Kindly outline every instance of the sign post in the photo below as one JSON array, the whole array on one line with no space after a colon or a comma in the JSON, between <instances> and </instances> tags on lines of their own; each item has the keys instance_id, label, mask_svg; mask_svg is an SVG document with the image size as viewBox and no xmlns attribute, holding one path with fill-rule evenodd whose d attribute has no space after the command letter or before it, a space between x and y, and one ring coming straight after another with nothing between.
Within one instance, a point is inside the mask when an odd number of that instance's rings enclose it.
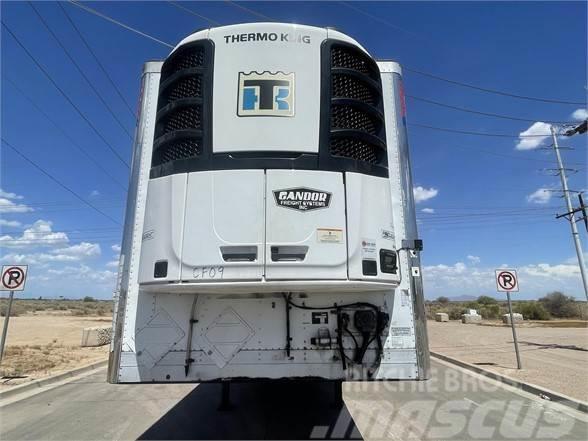
<instances>
[{"instance_id":1,"label":"sign post","mask_svg":"<svg viewBox=\"0 0 588 441\"><path fill-rule=\"evenodd\" d=\"M2 335L0 343L0 363L1 363L3 356L12 306L14 295L14 291L23 291L25 284L28 266L24 265L6 265L2 267L2 271L0 279L0 291L10 291L9 299L5 315Z\"/></svg>"},{"instance_id":2,"label":"sign post","mask_svg":"<svg viewBox=\"0 0 588 441\"><path fill-rule=\"evenodd\" d=\"M519 351L514 319L512 309L510 293L519 291L518 279L516 270L510 269L501 269L495 270L495 274L498 292L506 292L507 296L508 305L510 320L512 331L518 369L522 369Z\"/></svg>"}]
</instances>

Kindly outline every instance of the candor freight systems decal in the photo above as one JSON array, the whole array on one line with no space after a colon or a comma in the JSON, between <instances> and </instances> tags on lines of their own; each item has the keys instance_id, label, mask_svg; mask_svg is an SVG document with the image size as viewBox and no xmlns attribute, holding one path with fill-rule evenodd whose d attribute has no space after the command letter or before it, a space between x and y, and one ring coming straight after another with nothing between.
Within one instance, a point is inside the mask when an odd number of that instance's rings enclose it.
<instances>
[{"instance_id":1,"label":"candor freight systems decal","mask_svg":"<svg viewBox=\"0 0 588 441\"><path fill-rule=\"evenodd\" d=\"M277 205L287 208L295 209L301 211L308 211L321 208L325 208L329 206L331 198L331 193L324 191L300 187L302 188L297 188L278 190L273 191L275 200Z\"/></svg>"}]
</instances>

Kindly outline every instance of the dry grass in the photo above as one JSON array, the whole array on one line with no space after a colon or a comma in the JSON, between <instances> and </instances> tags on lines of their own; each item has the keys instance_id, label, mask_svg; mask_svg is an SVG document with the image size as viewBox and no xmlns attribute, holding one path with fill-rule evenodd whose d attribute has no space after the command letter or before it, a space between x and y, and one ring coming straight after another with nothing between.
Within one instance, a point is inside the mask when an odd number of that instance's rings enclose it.
<instances>
[{"instance_id":1,"label":"dry grass","mask_svg":"<svg viewBox=\"0 0 588 441\"><path fill-rule=\"evenodd\" d=\"M50 343L45 345L13 345L6 348L0 371L0 376L3 377L36 376L41 376L52 373L56 370L64 370L73 369L86 363L90 363L99 359L104 359L108 347L92 348L84 348Z\"/></svg>"},{"instance_id":2,"label":"dry grass","mask_svg":"<svg viewBox=\"0 0 588 441\"><path fill-rule=\"evenodd\" d=\"M12 306L11 315L14 317L29 314L51 314L77 316L112 316L113 301L109 300L96 300L92 301L76 300L54 300L32 299L15 299ZM5 297L0 300L0 316L5 316L8 302Z\"/></svg>"},{"instance_id":3,"label":"dry grass","mask_svg":"<svg viewBox=\"0 0 588 441\"><path fill-rule=\"evenodd\" d=\"M104 314L112 306L110 302L37 301L19 300L20 306L24 305L28 308L22 315L11 317L9 325L5 352L0 369L0 376L4 377L0 383L0 390L28 381L41 378L107 359L110 346L92 347L81 347L82 330L87 327L101 326L106 327L111 326L111 314ZM75 313L76 306L89 303L93 304L92 315L80 315ZM60 309L59 306L74 307L71 309ZM0 317L0 328L6 318Z\"/></svg>"}]
</instances>

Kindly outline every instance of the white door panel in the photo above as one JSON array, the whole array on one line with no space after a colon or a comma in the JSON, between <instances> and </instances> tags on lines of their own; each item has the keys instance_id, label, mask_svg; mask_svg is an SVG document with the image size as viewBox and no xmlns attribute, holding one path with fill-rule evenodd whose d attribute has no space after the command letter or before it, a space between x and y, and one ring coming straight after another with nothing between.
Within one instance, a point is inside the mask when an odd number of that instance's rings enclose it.
<instances>
[{"instance_id":1,"label":"white door panel","mask_svg":"<svg viewBox=\"0 0 588 441\"><path fill-rule=\"evenodd\" d=\"M178 174L150 180L148 185L147 198L143 228L141 252L139 271L139 283L175 281L180 280L180 267L186 186L187 174Z\"/></svg>"},{"instance_id":2,"label":"white door panel","mask_svg":"<svg viewBox=\"0 0 588 441\"><path fill-rule=\"evenodd\" d=\"M347 259L345 221L345 199L342 173L318 171L286 170L267 170L266 217L266 276L267 280L288 279L345 279L347 275Z\"/></svg>"},{"instance_id":3,"label":"white door panel","mask_svg":"<svg viewBox=\"0 0 588 441\"><path fill-rule=\"evenodd\" d=\"M382 262L386 258L396 261L395 233L393 224L392 207L389 182L387 178L376 177L357 173L346 173L347 219L348 229L349 279L362 280L399 281L399 269L391 273L389 267L382 268Z\"/></svg>"},{"instance_id":4,"label":"white door panel","mask_svg":"<svg viewBox=\"0 0 588 441\"><path fill-rule=\"evenodd\" d=\"M260 280L263 272L264 213L264 190L265 178L263 170L225 170L189 173L188 178L183 252L182 281Z\"/></svg>"}]
</instances>

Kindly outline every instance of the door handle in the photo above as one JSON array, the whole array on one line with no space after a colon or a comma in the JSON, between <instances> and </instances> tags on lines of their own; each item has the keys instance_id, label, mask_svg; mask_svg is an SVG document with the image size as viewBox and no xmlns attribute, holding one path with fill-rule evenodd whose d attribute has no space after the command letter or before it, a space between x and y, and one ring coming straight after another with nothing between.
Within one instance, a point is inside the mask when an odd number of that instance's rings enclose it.
<instances>
[{"instance_id":1,"label":"door handle","mask_svg":"<svg viewBox=\"0 0 588 441\"><path fill-rule=\"evenodd\" d=\"M308 251L308 246L271 246L271 259L273 262L294 261L303 261L305 258Z\"/></svg>"},{"instance_id":2,"label":"door handle","mask_svg":"<svg viewBox=\"0 0 588 441\"><path fill-rule=\"evenodd\" d=\"M221 246L220 249L223 260L227 262L252 262L257 260L257 246Z\"/></svg>"}]
</instances>

